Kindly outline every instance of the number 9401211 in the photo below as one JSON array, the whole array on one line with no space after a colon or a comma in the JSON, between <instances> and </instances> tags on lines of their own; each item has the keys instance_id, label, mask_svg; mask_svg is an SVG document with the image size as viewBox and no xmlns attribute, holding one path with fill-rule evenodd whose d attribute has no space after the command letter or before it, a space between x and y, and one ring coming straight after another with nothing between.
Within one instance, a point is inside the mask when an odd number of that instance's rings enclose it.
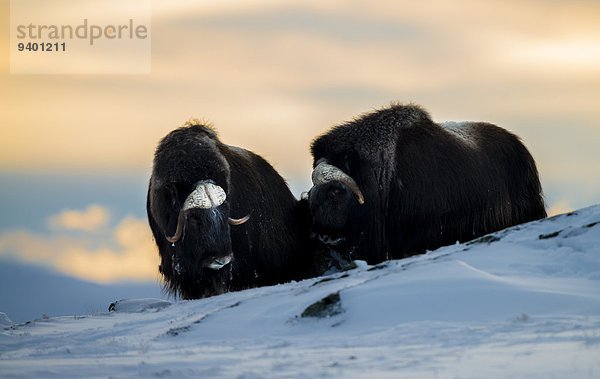
<instances>
[{"instance_id":1,"label":"number 9401211","mask_svg":"<svg viewBox=\"0 0 600 379\"><path fill-rule=\"evenodd\" d=\"M18 51L28 51L32 52L41 51L53 51L62 52L66 51L66 43L64 42L60 43L56 42L55 43L45 42L30 42L26 43L20 42L17 46Z\"/></svg>"}]
</instances>

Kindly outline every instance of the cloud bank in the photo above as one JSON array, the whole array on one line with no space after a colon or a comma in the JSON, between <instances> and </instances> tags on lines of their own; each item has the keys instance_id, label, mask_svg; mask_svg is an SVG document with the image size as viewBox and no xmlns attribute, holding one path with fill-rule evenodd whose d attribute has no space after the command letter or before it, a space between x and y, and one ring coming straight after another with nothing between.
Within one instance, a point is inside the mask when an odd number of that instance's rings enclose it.
<instances>
[{"instance_id":1,"label":"cloud bank","mask_svg":"<svg viewBox=\"0 0 600 379\"><path fill-rule=\"evenodd\" d=\"M64 211L50 217L51 234L33 233L26 230L7 231L0 234L0 257L8 258L29 263L43 265L54 269L59 272L80 278L101 283L121 281L156 281L158 277L158 255L146 220L127 215L111 228L107 224L110 214L109 210L99 205L92 205L82 211L72 210Z\"/></svg>"},{"instance_id":2,"label":"cloud bank","mask_svg":"<svg viewBox=\"0 0 600 379\"><path fill-rule=\"evenodd\" d=\"M71 210L65 210L51 217L48 222L50 227L55 230L65 229L68 230L78 230L90 232L106 227L110 217L110 213L106 208L93 204L83 211Z\"/></svg>"}]
</instances>

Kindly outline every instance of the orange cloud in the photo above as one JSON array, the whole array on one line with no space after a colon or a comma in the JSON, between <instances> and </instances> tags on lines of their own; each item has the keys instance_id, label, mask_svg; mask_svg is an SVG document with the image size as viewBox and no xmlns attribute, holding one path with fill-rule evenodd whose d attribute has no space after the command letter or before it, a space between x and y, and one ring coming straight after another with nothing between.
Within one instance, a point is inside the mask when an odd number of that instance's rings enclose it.
<instances>
[{"instance_id":1,"label":"orange cloud","mask_svg":"<svg viewBox=\"0 0 600 379\"><path fill-rule=\"evenodd\" d=\"M150 281L159 279L158 268L159 258L146 220L126 216L115 227L98 234L97 229L79 228L83 233L77 236L63 235L57 232L49 236L24 230L4 232L0 236L0 255L21 261L47 266L63 273L87 280L103 283L119 281ZM104 222L101 217L94 218L89 216L95 214L95 207L102 209L98 206L90 206L86 212L71 211L75 219L88 217L93 221L85 226L93 225L96 219ZM62 226L85 225L81 223L70 224L71 219L64 212L51 218Z\"/></svg>"},{"instance_id":2,"label":"orange cloud","mask_svg":"<svg viewBox=\"0 0 600 379\"><path fill-rule=\"evenodd\" d=\"M110 218L110 212L105 208L98 205L90 205L85 211L69 210L65 210L60 213L49 218L48 223L52 229L80 230L89 232L104 228L107 224Z\"/></svg>"},{"instance_id":3,"label":"orange cloud","mask_svg":"<svg viewBox=\"0 0 600 379\"><path fill-rule=\"evenodd\" d=\"M561 214L567 213L571 211L573 211L573 207L571 206L567 200L559 200L550 206L547 211L549 217Z\"/></svg>"},{"instance_id":4,"label":"orange cloud","mask_svg":"<svg viewBox=\"0 0 600 379\"><path fill-rule=\"evenodd\" d=\"M94 249L76 244L67 248L57 259L56 267L61 271L98 282L111 282L121 280L147 281L158 279L158 258L150 231L145 221L131 217L126 217L117 226L111 235L117 247L102 247Z\"/></svg>"}]
</instances>

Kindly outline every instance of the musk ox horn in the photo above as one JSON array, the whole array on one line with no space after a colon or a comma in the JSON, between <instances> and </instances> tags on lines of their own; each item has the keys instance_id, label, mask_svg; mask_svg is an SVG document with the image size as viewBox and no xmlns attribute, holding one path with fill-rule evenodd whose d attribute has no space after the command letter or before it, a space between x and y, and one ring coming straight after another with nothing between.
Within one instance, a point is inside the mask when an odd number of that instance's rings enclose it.
<instances>
[{"instance_id":1,"label":"musk ox horn","mask_svg":"<svg viewBox=\"0 0 600 379\"><path fill-rule=\"evenodd\" d=\"M314 186L332 181L338 181L349 187L353 193L357 196L357 200L359 204L364 204L364 197L356 182L352 178L337 167L329 164L323 160L314 168L312 175L312 179Z\"/></svg>"},{"instance_id":2,"label":"musk ox horn","mask_svg":"<svg viewBox=\"0 0 600 379\"><path fill-rule=\"evenodd\" d=\"M183 234L183 230L185 223L185 212L183 208L182 208L179 213L178 218L176 231L174 235L172 237L166 236L165 237L167 241L173 244L179 240L182 236Z\"/></svg>"},{"instance_id":3,"label":"musk ox horn","mask_svg":"<svg viewBox=\"0 0 600 379\"><path fill-rule=\"evenodd\" d=\"M201 181L197 183L196 187L188 196L184 202L178 216L176 231L172 237L166 235L165 237L170 243L174 243L181 239L185 225L186 217L185 212L190 209L196 208L205 209L213 208L221 205L226 200L226 193L220 186L208 181Z\"/></svg>"},{"instance_id":4,"label":"musk ox horn","mask_svg":"<svg viewBox=\"0 0 600 379\"><path fill-rule=\"evenodd\" d=\"M187 210L194 208L208 209L220 206L226 199L226 194L222 187L206 181L200 181L196 186L196 187L185 200L182 209Z\"/></svg>"},{"instance_id":5,"label":"musk ox horn","mask_svg":"<svg viewBox=\"0 0 600 379\"><path fill-rule=\"evenodd\" d=\"M245 217L239 219L229 218L228 221L230 225L240 225L245 223L246 222L250 219L250 215L246 215Z\"/></svg>"}]
</instances>

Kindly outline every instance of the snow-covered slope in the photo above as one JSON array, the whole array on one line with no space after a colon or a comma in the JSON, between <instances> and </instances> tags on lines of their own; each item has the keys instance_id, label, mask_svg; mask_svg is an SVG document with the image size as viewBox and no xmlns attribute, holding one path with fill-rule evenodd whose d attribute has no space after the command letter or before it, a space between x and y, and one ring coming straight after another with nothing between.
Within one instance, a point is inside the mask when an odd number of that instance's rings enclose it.
<instances>
[{"instance_id":1,"label":"snow-covered slope","mask_svg":"<svg viewBox=\"0 0 600 379\"><path fill-rule=\"evenodd\" d=\"M600 377L600 205L565 215L508 229L466 244L450 246L424 255L370 267L363 264L351 271L299 282L232 293L202 300L171 303L160 300L144 299L115 302L108 314L83 317L58 317L4 328L0 336L0 377L88 377L309 378L321 377L460 378L596 378Z\"/></svg>"}]
</instances>

